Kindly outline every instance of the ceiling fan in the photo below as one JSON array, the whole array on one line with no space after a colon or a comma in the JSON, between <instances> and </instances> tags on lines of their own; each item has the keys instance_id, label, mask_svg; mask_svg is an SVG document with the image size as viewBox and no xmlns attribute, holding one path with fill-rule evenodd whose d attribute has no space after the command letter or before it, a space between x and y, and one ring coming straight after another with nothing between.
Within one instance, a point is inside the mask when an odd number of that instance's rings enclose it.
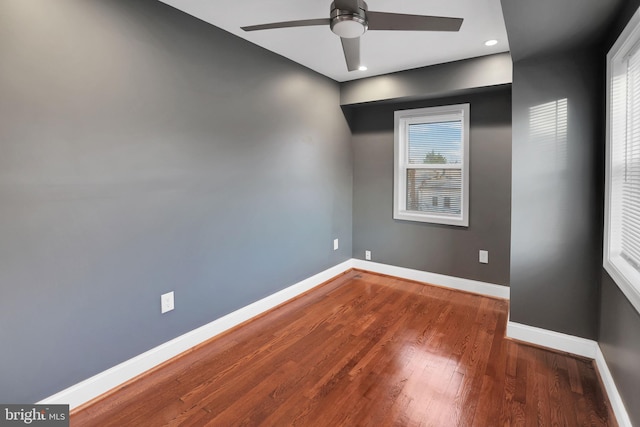
<instances>
[{"instance_id":1,"label":"ceiling fan","mask_svg":"<svg viewBox=\"0 0 640 427\"><path fill-rule=\"evenodd\" d=\"M463 18L439 17L435 16L403 14L369 11L366 3L362 0L336 0L331 3L330 10L330 18L326 18L290 21L272 23L242 27L243 31L252 31L283 28L329 25L332 32L341 38L344 53L348 71L358 70L360 66L360 37L368 30L432 31L459 31L463 21Z\"/></svg>"}]
</instances>

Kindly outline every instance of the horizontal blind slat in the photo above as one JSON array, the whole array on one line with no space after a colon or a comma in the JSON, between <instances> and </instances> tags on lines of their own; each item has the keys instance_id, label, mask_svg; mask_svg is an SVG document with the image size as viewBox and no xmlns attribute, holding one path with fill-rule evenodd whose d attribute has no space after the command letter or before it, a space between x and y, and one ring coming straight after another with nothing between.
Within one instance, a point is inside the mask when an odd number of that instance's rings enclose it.
<instances>
[{"instance_id":1,"label":"horizontal blind slat","mask_svg":"<svg viewBox=\"0 0 640 427\"><path fill-rule=\"evenodd\" d=\"M456 121L411 124L410 123L408 131L409 137L408 147L410 164L461 164L463 159L462 126L462 121Z\"/></svg>"}]
</instances>

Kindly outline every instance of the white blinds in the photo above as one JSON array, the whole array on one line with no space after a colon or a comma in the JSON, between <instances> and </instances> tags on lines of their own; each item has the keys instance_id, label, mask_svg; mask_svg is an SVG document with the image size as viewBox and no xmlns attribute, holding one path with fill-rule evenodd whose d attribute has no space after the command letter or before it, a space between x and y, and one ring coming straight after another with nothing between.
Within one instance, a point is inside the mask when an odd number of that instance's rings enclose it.
<instances>
[{"instance_id":1,"label":"white blinds","mask_svg":"<svg viewBox=\"0 0 640 427\"><path fill-rule=\"evenodd\" d=\"M410 211L417 211L445 215L460 216L462 206L462 162L463 156L462 123L461 119L452 121L440 121L410 124L408 128L408 151L406 209Z\"/></svg>"},{"instance_id":2,"label":"white blinds","mask_svg":"<svg viewBox=\"0 0 640 427\"><path fill-rule=\"evenodd\" d=\"M618 182L622 182L621 201L620 209L621 241L620 253L636 270L640 271L640 48L636 47L628 57L626 75L626 120L624 120L626 126L624 144L618 148L625 166L618 169L623 175Z\"/></svg>"},{"instance_id":3,"label":"white blinds","mask_svg":"<svg viewBox=\"0 0 640 427\"><path fill-rule=\"evenodd\" d=\"M469 222L469 120L470 108L469 104L450 105L394 111L394 182L393 219L468 227Z\"/></svg>"},{"instance_id":4,"label":"white blinds","mask_svg":"<svg viewBox=\"0 0 640 427\"><path fill-rule=\"evenodd\" d=\"M461 120L451 121L427 123L418 123L409 125L409 164L460 164L462 160L462 124Z\"/></svg>"},{"instance_id":5,"label":"white blinds","mask_svg":"<svg viewBox=\"0 0 640 427\"><path fill-rule=\"evenodd\" d=\"M607 56L608 100L605 202L605 218L603 255L603 266L620 289L640 314L640 8L634 15L616 41Z\"/></svg>"}]
</instances>

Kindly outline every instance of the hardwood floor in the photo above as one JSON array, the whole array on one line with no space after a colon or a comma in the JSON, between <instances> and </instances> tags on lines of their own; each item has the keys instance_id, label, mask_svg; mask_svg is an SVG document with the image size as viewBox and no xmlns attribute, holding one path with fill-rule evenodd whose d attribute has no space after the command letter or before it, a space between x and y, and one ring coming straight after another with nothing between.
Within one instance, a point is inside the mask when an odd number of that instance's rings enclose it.
<instances>
[{"instance_id":1,"label":"hardwood floor","mask_svg":"<svg viewBox=\"0 0 640 427\"><path fill-rule=\"evenodd\" d=\"M200 425L223 426L246 425L287 426L292 425L315 426L616 426L591 361L521 344L504 338L509 302L354 270L339 277L297 299L200 346L71 415L71 426L125 426Z\"/></svg>"}]
</instances>

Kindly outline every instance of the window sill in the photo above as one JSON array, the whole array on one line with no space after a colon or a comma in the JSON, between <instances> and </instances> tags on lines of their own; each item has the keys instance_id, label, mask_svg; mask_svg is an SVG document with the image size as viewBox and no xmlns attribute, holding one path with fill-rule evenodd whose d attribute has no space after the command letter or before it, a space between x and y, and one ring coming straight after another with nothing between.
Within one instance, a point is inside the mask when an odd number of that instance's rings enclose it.
<instances>
[{"instance_id":1,"label":"window sill","mask_svg":"<svg viewBox=\"0 0 640 427\"><path fill-rule=\"evenodd\" d=\"M448 216L442 216L422 213L411 211L400 211L394 212L393 219L399 220L419 222L464 227L468 227L468 218L459 218Z\"/></svg>"},{"instance_id":2,"label":"window sill","mask_svg":"<svg viewBox=\"0 0 640 427\"><path fill-rule=\"evenodd\" d=\"M604 267L614 281L634 307L639 314L640 312L640 273L631 266L625 259L620 256L614 256L609 259L604 259Z\"/></svg>"}]
</instances>

